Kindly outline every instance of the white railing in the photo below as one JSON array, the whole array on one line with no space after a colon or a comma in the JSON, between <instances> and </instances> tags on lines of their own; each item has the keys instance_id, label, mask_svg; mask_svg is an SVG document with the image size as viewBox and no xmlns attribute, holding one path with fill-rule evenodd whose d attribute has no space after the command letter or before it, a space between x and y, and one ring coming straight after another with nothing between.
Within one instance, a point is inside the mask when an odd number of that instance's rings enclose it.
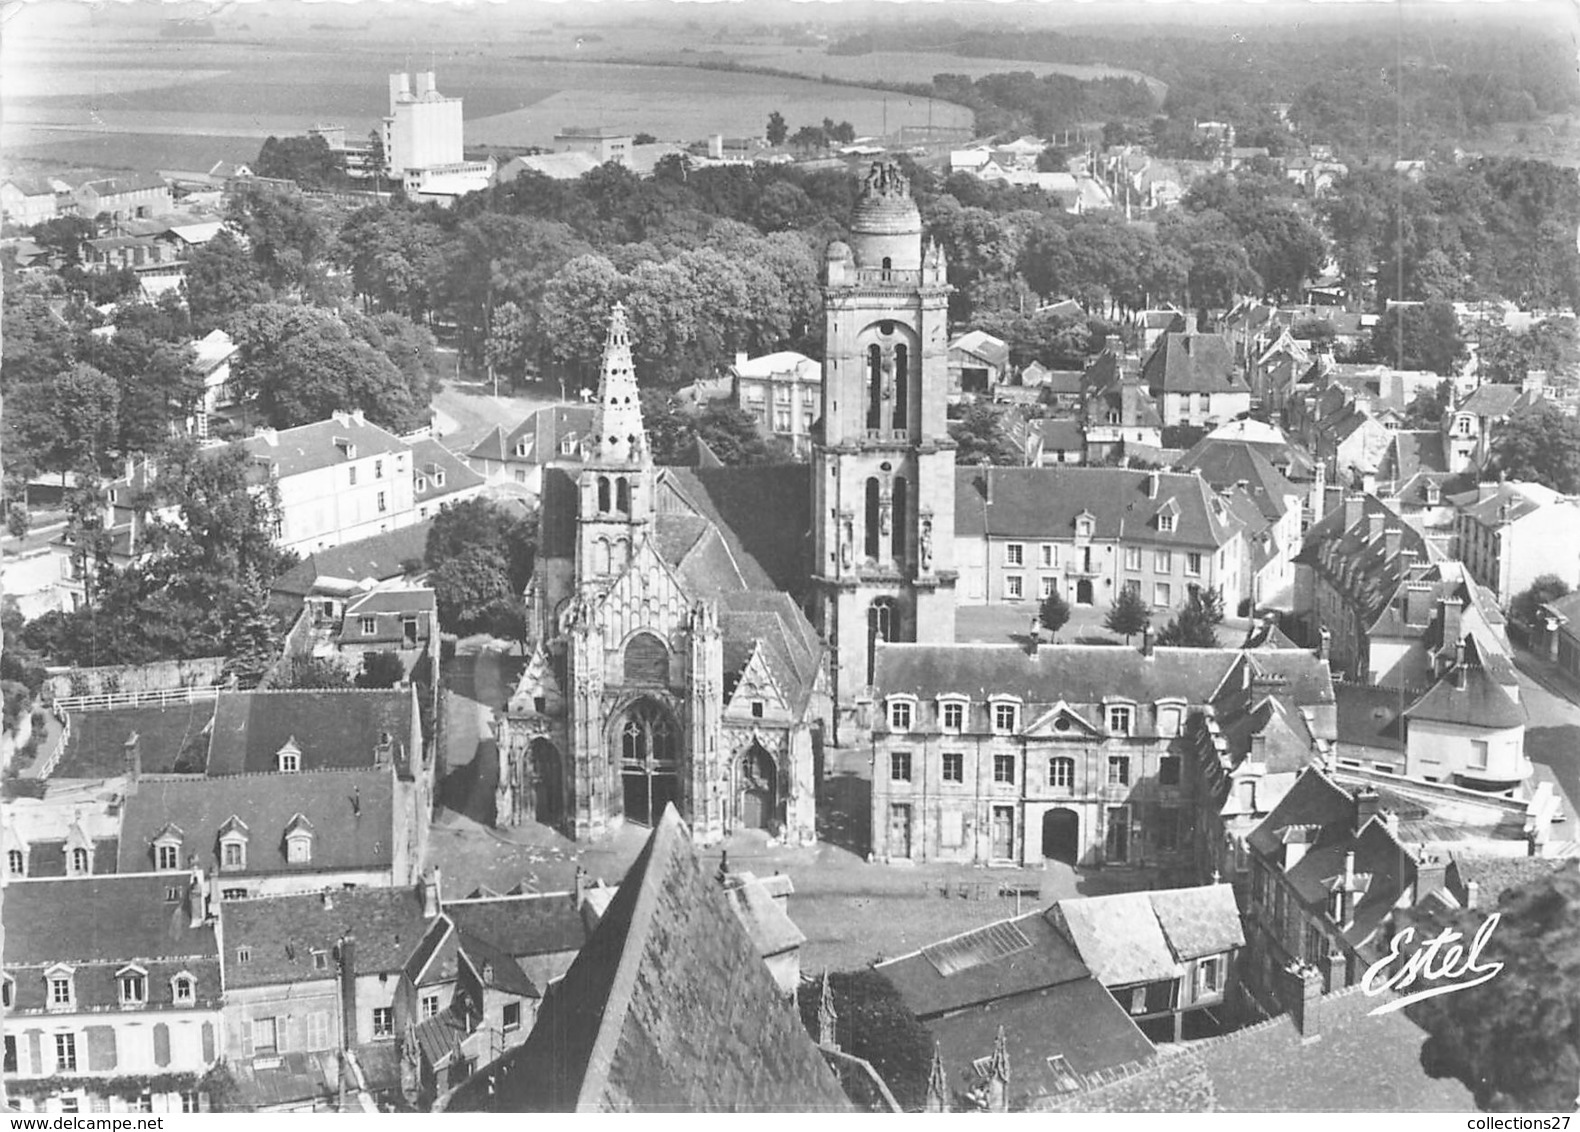
<instances>
[{"instance_id":1,"label":"white railing","mask_svg":"<svg viewBox=\"0 0 1580 1132\"><path fill-rule=\"evenodd\" d=\"M60 697L54 701L55 707L62 711L98 710L123 707L165 706L215 699L223 687L216 685L208 685L166 689L103 693L91 695Z\"/></svg>"}]
</instances>

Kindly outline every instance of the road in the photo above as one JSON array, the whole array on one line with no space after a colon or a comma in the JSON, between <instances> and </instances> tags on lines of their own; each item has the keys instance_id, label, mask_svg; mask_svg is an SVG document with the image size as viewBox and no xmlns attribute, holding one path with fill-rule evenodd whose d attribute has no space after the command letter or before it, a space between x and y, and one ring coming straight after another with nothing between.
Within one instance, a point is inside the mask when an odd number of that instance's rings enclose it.
<instances>
[{"instance_id":1,"label":"road","mask_svg":"<svg viewBox=\"0 0 1580 1132\"><path fill-rule=\"evenodd\" d=\"M1562 843L1580 838L1580 826L1576 820L1577 805L1580 801L1580 687L1571 682L1551 665L1517 648L1515 656L1521 688L1521 699L1528 713L1525 750L1533 765L1536 782L1549 781L1564 798L1564 822L1553 824L1551 836L1555 842Z\"/></svg>"}]
</instances>

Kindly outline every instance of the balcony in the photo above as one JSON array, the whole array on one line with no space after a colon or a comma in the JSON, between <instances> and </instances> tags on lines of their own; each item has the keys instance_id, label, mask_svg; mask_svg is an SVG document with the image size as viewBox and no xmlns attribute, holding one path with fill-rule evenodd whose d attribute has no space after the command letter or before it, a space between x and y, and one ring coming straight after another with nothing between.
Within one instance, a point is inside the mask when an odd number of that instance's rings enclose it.
<instances>
[{"instance_id":1,"label":"balcony","mask_svg":"<svg viewBox=\"0 0 1580 1132\"><path fill-rule=\"evenodd\" d=\"M1066 562L1063 568L1064 574L1069 577L1088 578L1097 578L1101 572L1093 565L1076 562Z\"/></svg>"},{"instance_id":2,"label":"balcony","mask_svg":"<svg viewBox=\"0 0 1580 1132\"><path fill-rule=\"evenodd\" d=\"M921 285L923 280L921 270L910 269L859 268L855 272L855 282L858 286L869 287L892 287L898 289L913 289Z\"/></svg>"},{"instance_id":3,"label":"balcony","mask_svg":"<svg viewBox=\"0 0 1580 1132\"><path fill-rule=\"evenodd\" d=\"M910 430L903 428L898 429L888 428L867 428L862 435L863 445L888 445L899 444L904 445L910 443Z\"/></svg>"}]
</instances>

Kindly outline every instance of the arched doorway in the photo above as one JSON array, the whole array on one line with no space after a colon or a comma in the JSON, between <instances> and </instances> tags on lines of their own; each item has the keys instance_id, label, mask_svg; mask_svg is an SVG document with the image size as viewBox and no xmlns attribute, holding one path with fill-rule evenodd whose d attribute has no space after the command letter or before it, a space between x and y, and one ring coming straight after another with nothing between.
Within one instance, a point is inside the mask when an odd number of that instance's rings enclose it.
<instances>
[{"instance_id":1,"label":"arched doorway","mask_svg":"<svg viewBox=\"0 0 1580 1132\"><path fill-rule=\"evenodd\" d=\"M739 765L739 780L740 794L738 814L739 824L742 828L772 830L777 823L777 775L773 758L755 741L741 758Z\"/></svg>"},{"instance_id":2,"label":"arched doorway","mask_svg":"<svg viewBox=\"0 0 1580 1132\"><path fill-rule=\"evenodd\" d=\"M623 812L627 819L649 825L655 824L669 802L679 803L679 732L669 711L657 701L645 698L635 701L620 717L613 737L614 749L612 756L618 759L622 782Z\"/></svg>"},{"instance_id":3,"label":"arched doorway","mask_svg":"<svg viewBox=\"0 0 1580 1132\"><path fill-rule=\"evenodd\" d=\"M1079 579L1076 586L1076 604L1091 606L1094 601L1093 582L1089 579Z\"/></svg>"},{"instance_id":4,"label":"arched doorway","mask_svg":"<svg viewBox=\"0 0 1580 1132\"><path fill-rule=\"evenodd\" d=\"M557 825L561 817L563 805L563 780L559 753L549 741L541 737L533 740L528 749L528 761L533 799L534 818L538 823L548 826Z\"/></svg>"},{"instance_id":5,"label":"arched doorway","mask_svg":"<svg viewBox=\"0 0 1580 1132\"><path fill-rule=\"evenodd\" d=\"M1068 808L1060 807L1048 811L1043 815L1042 832L1042 854L1046 860L1059 860L1074 867L1079 861L1079 818L1076 812Z\"/></svg>"}]
</instances>

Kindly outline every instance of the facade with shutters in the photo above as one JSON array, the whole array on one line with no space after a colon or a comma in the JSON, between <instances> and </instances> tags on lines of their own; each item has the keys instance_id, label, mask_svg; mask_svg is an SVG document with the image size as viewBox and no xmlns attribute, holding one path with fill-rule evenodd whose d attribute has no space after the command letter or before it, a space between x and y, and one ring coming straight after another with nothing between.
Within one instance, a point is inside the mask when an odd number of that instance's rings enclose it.
<instances>
[{"instance_id":1,"label":"facade with shutters","mask_svg":"<svg viewBox=\"0 0 1580 1132\"><path fill-rule=\"evenodd\" d=\"M4 910L7 947L0 992L4 1005L4 1069L7 1095L24 1111L60 1113L191 1112L209 1110L205 1077L222 1051L221 976L216 934L202 882L187 874L121 874L40 880L13 880L7 887Z\"/></svg>"}]
</instances>

